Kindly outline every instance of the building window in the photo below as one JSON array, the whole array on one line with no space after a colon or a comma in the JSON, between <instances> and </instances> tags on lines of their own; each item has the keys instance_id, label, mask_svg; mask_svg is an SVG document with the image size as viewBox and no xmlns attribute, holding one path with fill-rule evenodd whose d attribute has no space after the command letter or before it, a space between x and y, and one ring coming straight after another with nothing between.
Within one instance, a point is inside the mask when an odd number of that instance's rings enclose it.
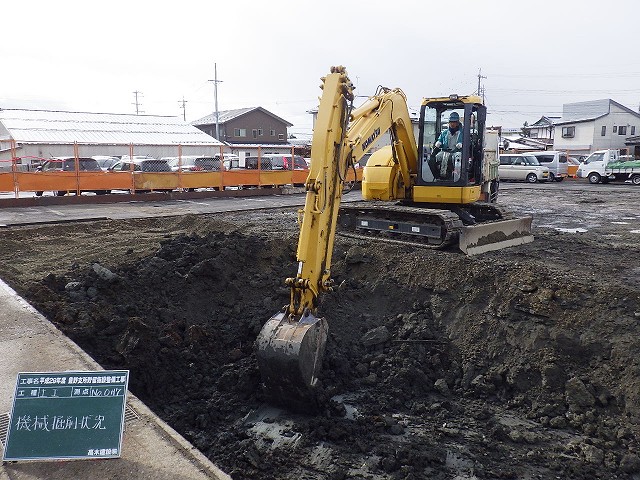
<instances>
[{"instance_id":1,"label":"building window","mask_svg":"<svg viewBox=\"0 0 640 480\"><path fill-rule=\"evenodd\" d=\"M606 127L604 124L601 128L601 136L606 136Z\"/></svg>"},{"instance_id":2,"label":"building window","mask_svg":"<svg viewBox=\"0 0 640 480\"><path fill-rule=\"evenodd\" d=\"M573 126L569 127L563 127L562 130L562 137L565 138L573 138L575 135L575 127Z\"/></svg>"},{"instance_id":3,"label":"building window","mask_svg":"<svg viewBox=\"0 0 640 480\"><path fill-rule=\"evenodd\" d=\"M618 129L618 135L626 135L627 133L627 126L620 126Z\"/></svg>"},{"instance_id":4,"label":"building window","mask_svg":"<svg viewBox=\"0 0 640 480\"><path fill-rule=\"evenodd\" d=\"M235 128L234 131L234 136L237 137L246 137L246 129Z\"/></svg>"},{"instance_id":5,"label":"building window","mask_svg":"<svg viewBox=\"0 0 640 480\"><path fill-rule=\"evenodd\" d=\"M613 133L617 133L617 129L618 127L614 125L613 128Z\"/></svg>"},{"instance_id":6,"label":"building window","mask_svg":"<svg viewBox=\"0 0 640 480\"><path fill-rule=\"evenodd\" d=\"M284 140L284 134L278 134L278 139L280 140Z\"/></svg>"},{"instance_id":7,"label":"building window","mask_svg":"<svg viewBox=\"0 0 640 480\"><path fill-rule=\"evenodd\" d=\"M255 140L257 138L258 134L258 133L257 129L253 129L252 132L252 136Z\"/></svg>"},{"instance_id":8,"label":"building window","mask_svg":"<svg viewBox=\"0 0 640 480\"><path fill-rule=\"evenodd\" d=\"M631 126L631 130L630 135L633 135L631 136L635 135L635 130L636 130L635 126Z\"/></svg>"},{"instance_id":9,"label":"building window","mask_svg":"<svg viewBox=\"0 0 640 480\"><path fill-rule=\"evenodd\" d=\"M531 131L533 132L530 132L530 138L538 138L538 134L537 130L536 132Z\"/></svg>"},{"instance_id":10,"label":"building window","mask_svg":"<svg viewBox=\"0 0 640 480\"><path fill-rule=\"evenodd\" d=\"M275 136L276 134L275 130L273 129L271 129L270 132L270 136Z\"/></svg>"},{"instance_id":11,"label":"building window","mask_svg":"<svg viewBox=\"0 0 640 480\"><path fill-rule=\"evenodd\" d=\"M263 136L263 131L262 129L258 129L258 136Z\"/></svg>"}]
</instances>

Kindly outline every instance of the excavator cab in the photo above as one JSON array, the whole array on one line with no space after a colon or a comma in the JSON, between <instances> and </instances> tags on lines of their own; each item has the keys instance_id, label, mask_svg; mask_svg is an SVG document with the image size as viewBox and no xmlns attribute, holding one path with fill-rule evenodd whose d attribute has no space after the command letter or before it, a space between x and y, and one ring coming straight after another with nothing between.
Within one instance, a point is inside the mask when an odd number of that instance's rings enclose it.
<instances>
[{"instance_id":1,"label":"excavator cab","mask_svg":"<svg viewBox=\"0 0 640 480\"><path fill-rule=\"evenodd\" d=\"M422 154L419 159L417 185L434 185L459 186L480 185L482 181L482 163L484 139L480 132L483 132L486 118L486 108L478 97L452 95L446 98L425 99L421 107L418 149ZM457 119L458 130L451 134L447 133L451 118ZM453 145L445 144L442 139L456 140Z\"/></svg>"}]
</instances>

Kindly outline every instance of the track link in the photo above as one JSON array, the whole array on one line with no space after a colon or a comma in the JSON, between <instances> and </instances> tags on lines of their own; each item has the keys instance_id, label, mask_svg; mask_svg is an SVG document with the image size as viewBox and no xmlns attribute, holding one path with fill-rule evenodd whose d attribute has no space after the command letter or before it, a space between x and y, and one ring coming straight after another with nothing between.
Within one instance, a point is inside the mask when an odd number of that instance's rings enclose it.
<instances>
[{"instance_id":1,"label":"track link","mask_svg":"<svg viewBox=\"0 0 640 480\"><path fill-rule=\"evenodd\" d=\"M457 243L460 230L464 225L458 215L452 211L443 209L410 207L397 204L376 204L368 201L366 205L350 204L341 206L339 217L340 228L337 234L354 238L370 240L374 239L396 244L418 246L426 248L442 249Z\"/></svg>"}]
</instances>

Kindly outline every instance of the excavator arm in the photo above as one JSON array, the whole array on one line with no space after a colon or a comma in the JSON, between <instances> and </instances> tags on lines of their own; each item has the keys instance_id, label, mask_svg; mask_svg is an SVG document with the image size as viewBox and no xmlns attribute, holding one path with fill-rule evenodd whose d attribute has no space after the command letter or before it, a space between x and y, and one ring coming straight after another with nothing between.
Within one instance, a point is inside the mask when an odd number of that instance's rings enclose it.
<instances>
[{"instance_id":1,"label":"excavator arm","mask_svg":"<svg viewBox=\"0 0 640 480\"><path fill-rule=\"evenodd\" d=\"M345 176L350 162L349 151L345 143L350 107L353 100L353 87L344 67L333 67L330 74L323 78L322 94L312 142L310 173L305 184L306 194L305 205L303 210L297 251L298 271L295 278L287 278L285 282L290 288L290 303L265 323L257 339L257 360L266 393L270 400L298 411L309 411L315 408L313 389L317 385L327 336L328 327L325 319L316 317L319 294L332 288L330 269L339 208Z\"/></svg>"},{"instance_id":2,"label":"excavator arm","mask_svg":"<svg viewBox=\"0 0 640 480\"><path fill-rule=\"evenodd\" d=\"M353 86L349 80L343 67L334 67L331 74L324 78L323 92L312 142L310 171L305 185L306 195L297 250L299 268L296 278L287 278L285 283L291 288L291 302L288 307L288 314L296 316L304 315L307 310L315 314L320 293L331 289L330 269L339 207L346 173L349 161L345 147L345 138L350 107L353 97Z\"/></svg>"}]
</instances>

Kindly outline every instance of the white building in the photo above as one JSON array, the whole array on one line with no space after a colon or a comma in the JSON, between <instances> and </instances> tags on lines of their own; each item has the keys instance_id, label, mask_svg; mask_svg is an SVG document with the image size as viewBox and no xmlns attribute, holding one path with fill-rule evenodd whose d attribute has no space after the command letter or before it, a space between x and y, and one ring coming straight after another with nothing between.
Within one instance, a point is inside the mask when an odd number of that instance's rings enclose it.
<instances>
[{"instance_id":1,"label":"white building","mask_svg":"<svg viewBox=\"0 0 640 480\"><path fill-rule=\"evenodd\" d=\"M219 153L224 144L193 126L176 117L144 115L94 113L12 109L0 109L0 160L10 160L12 156L24 158L28 157L47 158L62 156L74 156L76 148L79 156L109 155L113 156L130 155L133 148L133 155L147 155L157 158L168 156L178 156L179 149L183 155L198 155Z\"/></svg>"},{"instance_id":2,"label":"white building","mask_svg":"<svg viewBox=\"0 0 640 480\"><path fill-rule=\"evenodd\" d=\"M554 132L554 138L553 149L558 150L565 150L577 155L590 153L597 150L613 148L618 149L627 154L628 148L625 144L626 139L637 135L640 124L640 114L610 99L599 100L567 104L563 105L563 112L562 117L553 122Z\"/></svg>"}]
</instances>

